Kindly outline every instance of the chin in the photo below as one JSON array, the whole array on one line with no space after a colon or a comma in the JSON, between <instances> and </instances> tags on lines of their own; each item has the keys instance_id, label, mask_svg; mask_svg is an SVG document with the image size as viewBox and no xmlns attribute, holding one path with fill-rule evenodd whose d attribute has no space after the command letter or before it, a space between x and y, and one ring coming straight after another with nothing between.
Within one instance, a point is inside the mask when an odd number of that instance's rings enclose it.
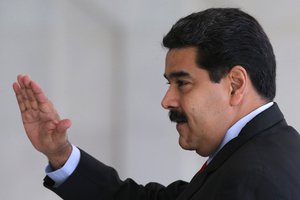
<instances>
[{"instance_id":1,"label":"chin","mask_svg":"<svg viewBox=\"0 0 300 200\"><path fill-rule=\"evenodd\" d=\"M210 152L205 151L205 150L193 147L192 145L185 140L184 140L181 138L179 138L179 144L182 149L190 151L194 151L199 155L203 157L208 157L210 154Z\"/></svg>"},{"instance_id":2,"label":"chin","mask_svg":"<svg viewBox=\"0 0 300 200\"><path fill-rule=\"evenodd\" d=\"M200 151L196 149L197 150L195 150L197 154L203 157L208 157L210 154L209 153Z\"/></svg>"},{"instance_id":3,"label":"chin","mask_svg":"<svg viewBox=\"0 0 300 200\"><path fill-rule=\"evenodd\" d=\"M179 144L182 149L187 150L191 150L189 151L196 150L190 146L192 145L189 145L189 143L180 138L179 139Z\"/></svg>"}]
</instances>

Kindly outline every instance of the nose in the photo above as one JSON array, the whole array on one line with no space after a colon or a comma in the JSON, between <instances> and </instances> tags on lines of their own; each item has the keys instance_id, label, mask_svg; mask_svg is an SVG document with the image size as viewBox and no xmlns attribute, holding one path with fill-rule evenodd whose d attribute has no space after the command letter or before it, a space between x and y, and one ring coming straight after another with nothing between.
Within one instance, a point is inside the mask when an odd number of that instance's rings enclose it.
<instances>
[{"instance_id":1,"label":"nose","mask_svg":"<svg viewBox=\"0 0 300 200\"><path fill-rule=\"evenodd\" d=\"M171 109L176 108L180 105L179 104L178 98L175 92L169 88L166 93L162 100L161 104L164 109Z\"/></svg>"}]
</instances>

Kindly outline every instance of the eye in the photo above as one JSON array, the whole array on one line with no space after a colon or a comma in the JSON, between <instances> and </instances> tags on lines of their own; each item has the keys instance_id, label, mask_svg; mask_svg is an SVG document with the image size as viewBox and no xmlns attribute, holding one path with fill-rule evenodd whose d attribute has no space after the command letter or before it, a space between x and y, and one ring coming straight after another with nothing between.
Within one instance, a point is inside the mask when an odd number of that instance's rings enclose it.
<instances>
[{"instance_id":1,"label":"eye","mask_svg":"<svg viewBox=\"0 0 300 200\"><path fill-rule=\"evenodd\" d=\"M178 87L182 87L188 84L188 82L183 80L176 80L176 83Z\"/></svg>"}]
</instances>

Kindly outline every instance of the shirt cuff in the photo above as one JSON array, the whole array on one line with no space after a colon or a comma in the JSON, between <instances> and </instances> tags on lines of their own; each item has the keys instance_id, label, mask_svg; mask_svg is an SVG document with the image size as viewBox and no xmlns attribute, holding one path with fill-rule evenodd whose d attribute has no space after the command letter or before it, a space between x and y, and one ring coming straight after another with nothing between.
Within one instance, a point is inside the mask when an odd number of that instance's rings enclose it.
<instances>
[{"instance_id":1,"label":"shirt cuff","mask_svg":"<svg viewBox=\"0 0 300 200\"><path fill-rule=\"evenodd\" d=\"M80 152L78 148L76 146L72 145L72 152L66 163L65 163L63 167L57 170L55 170L54 172L49 163L45 170L47 176L48 176L55 182L54 187L58 187L59 186L64 182L65 182L70 175L74 172L80 160Z\"/></svg>"}]
</instances>

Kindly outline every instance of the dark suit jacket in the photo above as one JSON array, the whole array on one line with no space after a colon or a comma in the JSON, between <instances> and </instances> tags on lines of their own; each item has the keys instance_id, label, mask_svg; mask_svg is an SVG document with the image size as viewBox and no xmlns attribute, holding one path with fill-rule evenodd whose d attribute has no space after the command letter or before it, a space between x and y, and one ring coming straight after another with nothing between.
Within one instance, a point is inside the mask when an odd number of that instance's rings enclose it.
<instances>
[{"instance_id":1,"label":"dark suit jacket","mask_svg":"<svg viewBox=\"0 0 300 200\"><path fill-rule=\"evenodd\" d=\"M56 193L64 199L71 200L173 200L209 200L213 199L224 200L268 200L287 199L300 200L300 137L296 130L289 126L287 124L277 105L275 103L273 106L258 115L245 126L237 137L226 144L206 168L202 173L196 175L189 183L182 181L177 181L165 187L157 183L150 183L144 186L140 185L129 179L124 181L120 180L115 170L94 159L83 151L79 165L67 181L57 188L52 188L53 182L48 176L45 179L44 185Z\"/></svg>"}]
</instances>

